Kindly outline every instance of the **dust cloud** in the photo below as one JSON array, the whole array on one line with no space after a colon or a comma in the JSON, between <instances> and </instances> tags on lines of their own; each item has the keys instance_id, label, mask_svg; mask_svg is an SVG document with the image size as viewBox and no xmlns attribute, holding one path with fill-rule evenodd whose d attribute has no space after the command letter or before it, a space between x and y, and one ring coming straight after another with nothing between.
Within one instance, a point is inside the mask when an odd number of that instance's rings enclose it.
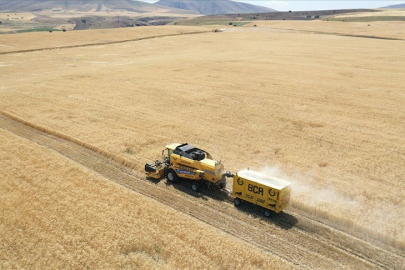
<instances>
[{"instance_id":1,"label":"dust cloud","mask_svg":"<svg viewBox=\"0 0 405 270\"><path fill-rule=\"evenodd\" d=\"M392 239L396 240L387 240L397 243L398 246L404 246L405 238L405 225L402 221L401 217L405 214L405 209L399 205L395 205L386 200L382 200L376 201L368 199L363 195L351 198L344 194L332 185L332 181L317 179L316 173L312 172L301 172L287 173L282 170L280 166L266 166L259 172L291 182L291 203L298 205L302 205L313 214L316 215L323 213L327 213L328 219L333 220L335 225L339 224L348 230L348 226L355 230L355 234L365 235L376 234L375 238L383 240Z\"/></svg>"},{"instance_id":2,"label":"dust cloud","mask_svg":"<svg viewBox=\"0 0 405 270\"><path fill-rule=\"evenodd\" d=\"M315 176L309 173L305 173L299 172L290 175L286 173L278 166L265 166L260 172L265 174L271 176L285 180L291 182L292 195L291 199L295 201L305 201L306 206L323 206L331 203L334 204L344 204L351 207L359 203L349 198L335 189L332 185L327 185L327 187L323 188L316 184Z\"/></svg>"}]
</instances>

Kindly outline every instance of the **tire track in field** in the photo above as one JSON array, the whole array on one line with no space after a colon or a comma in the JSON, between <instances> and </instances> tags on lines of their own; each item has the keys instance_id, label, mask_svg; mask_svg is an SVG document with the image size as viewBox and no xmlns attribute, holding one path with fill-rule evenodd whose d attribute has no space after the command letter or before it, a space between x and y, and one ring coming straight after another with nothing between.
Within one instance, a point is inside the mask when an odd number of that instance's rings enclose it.
<instances>
[{"instance_id":1,"label":"tire track in field","mask_svg":"<svg viewBox=\"0 0 405 270\"><path fill-rule=\"evenodd\" d=\"M175 34L170 34L153 36L149 36L132 39L120 40L116 41L100 42L84 44L74 45L62 46L43 48L32 49L22 50L10 51L4 52L0 52L0 55L6 55L11 54L24 53L40 51L54 50L75 48L86 47L105 45L124 43L152 39L160 38L165 37L179 36L186 35L192 35L199 34L210 33L213 31L196 31L192 32L183 33Z\"/></svg>"},{"instance_id":2,"label":"tire track in field","mask_svg":"<svg viewBox=\"0 0 405 270\"><path fill-rule=\"evenodd\" d=\"M154 183L145 179L142 173L134 171L122 164L74 142L55 136L0 114L0 127L13 133L61 154L83 166L96 172L108 180L113 181L127 188L147 196L212 226L248 243L274 254L293 265L301 268L320 269L343 269L347 268L366 269L402 269L405 264L405 258L389 247L383 249L349 235L345 233L294 212L285 213L270 220L261 218L254 210L249 208L238 210L231 204L229 195L218 193L209 194L210 192L196 194L182 185L166 185L164 181Z\"/></svg>"},{"instance_id":3,"label":"tire track in field","mask_svg":"<svg viewBox=\"0 0 405 270\"><path fill-rule=\"evenodd\" d=\"M350 239L354 236L349 234L345 232L335 228L331 230L331 227L324 223L309 216L304 213L299 213L296 209L294 212L294 217L299 217L300 220L306 220L306 223L301 223L295 226L301 228L297 232L301 233L307 237L317 241L327 242L330 246L334 246L345 252L350 256L357 257L362 260L368 261L380 266L382 268L386 268L384 262L384 258L381 258L381 254L385 256L382 248L374 245L372 249L368 249L367 246L364 246L361 252L355 249L351 248L351 244L347 242L342 237L341 241L335 241L335 239L341 237L338 235L344 234L351 237L347 237ZM287 228L291 226L294 222L291 217L285 217L279 218L285 213L282 213L271 218L274 223L283 228ZM324 228L323 234L309 234L306 232L311 230L311 228L306 228L309 223L318 223L316 225ZM250 212L257 217L261 217L263 213L259 213L251 209ZM218 195L211 191L204 191L210 193L210 197L214 197ZM400 259L405 261L405 256L398 254ZM230 203L233 199L231 196L227 196ZM376 250L379 250L379 253L375 253ZM361 239L357 239L358 241L362 241ZM364 244L367 242L363 240Z\"/></svg>"}]
</instances>

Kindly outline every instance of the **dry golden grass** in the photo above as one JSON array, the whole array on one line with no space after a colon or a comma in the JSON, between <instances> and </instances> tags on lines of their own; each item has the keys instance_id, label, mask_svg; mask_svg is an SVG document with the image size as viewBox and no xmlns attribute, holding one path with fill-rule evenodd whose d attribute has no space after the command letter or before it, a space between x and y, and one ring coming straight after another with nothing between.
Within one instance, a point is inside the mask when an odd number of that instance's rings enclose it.
<instances>
[{"instance_id":1,"label":"dry golden grass","mask_svg":"<svg viewBox=\"0 0 405 270\"><path fill-rule=\"evenodd\" d=\"M378 12L360 12L343 14L335 15L334 18L340 18L359 17L363 17L376 16L380 17L385 16L405 16L405 9L383 9Z\"/></svg>"},{"instance_id":2,"label":"dry golden grass","mask_svg":"<svg viewBox=\"0 0 405 270\"><path fill-rule=\"evenodd\" d=\"M405 39L405 21L389 22L380 21L366 22L351 22L329 21L324 21L319 20L315 21L257 21L246 26L252 26L256 24L259 27L281 29L289 29L301 31L308 31L332 33L337 33L345 35L356 35L371 36L387 38ZM374 44L370 41L371 44Z\"/></svg>"},{"instance_id":3,"label":"dry golden grass","mask_svg":"<svg viewBox=\"0 0 405 270\"><path fill-rule=\"evenodd\" d=\"M0 30L0 32L10 32L16 30L15 28L3 27L1 27ZM2 45L3 47L6 45Z\"/></svg>"},{"instance_id":4,"label":"dry golden grass","mask_svg":"<svg viewBox=\"0 0 405 270\"><path fill-rule=\"evenodd\" d=\"M31 19L35 18L37 16L32 13L27 12L21 13L12 13L0 12L0 34L17 30L29 29L32 24Z\"/></svg>"},{"instance_id":5,"label":"dry golden grass","mask_svg":"<svg viewBox=\"0 0 405 270\"><path fill-rule=\"evenodd\" d=\"M104 269L177 269L181 268L198 269L229 269L235 267L239 269L251 269L276 267L285 268L290 267L279 259L198 221L159 203L108 181L64 157L38 145L18 137L7 131L0 129L0 217L0 268L7 269L81 268Z\"/></svg>"},{"instance_id":6,"label":"dry golden grass","mask_svg":"<svg viewBox=\"0 0 405 270\"><path fill-rule=\"evenodd\" d=\"M136 170L142 171L144 162L157 158L164 145L170 142L189 142L205 149L223 162L228 170L235 171L248 167L258 170L268 167L271 172L294 181L292 203L305 206L308 211L325 214L338 223L373 230L403 246L405 239L405 204L404 195L405 141L403 80L405 74L403 42L295 32L273 29L278 28L339 32L347 34L370 34L349 27L357 24L319 21L299 24L292 22L270 23L266 26L233 28L226 32L161 38L128 43L0 56L0 109L40 126L53 130L133 162ZM104 39L127 39L134 29L121 29L116 32L86 31L65 34L79 39L80 35L88 41ZM394 22L384 22L375 34L396 37L404 35ZM37 34L16 37L15 43L28 39L42 36ZM159 28L142 28L142 31L160 31ZM39 47L45 45L38 40L34 43ZM174 26L166 29L182 29Z\"/></svg>"},{"instance_id":7,"label":"dry golden grass","mask_svg":"<svg viewBox=\"0 0 405 270\"><path fill-rule=\"evenodd\" d=\"M11 34L7 35L0 35L0 53L5 52L36 49L61 47L68 46L78 46L91 43L104 43L142 38L154 36L176 34L199 31L207 31L207 28L195 27L182 27L159 26L155 27L150 27L146 28L142 27L130 28L108 29L98 30L86 30L86 32L79 31L65 32L55 32L51 33L47 32L41 32L27 33L15 35Z\"/></svg>"},{"instance_id":8,"label":"dry golden grass","mask_svg":"<svg viewBox=\"0 0 405 270\"><path fill-rule=\"evenodd\" d=\"M27 21L27 22L36 17L37 16L32 13L28 12L15 13L5 12L0 12L0 21L4 22L3 23L8 19L14 21Z\"/></svg>"}]
</instances>

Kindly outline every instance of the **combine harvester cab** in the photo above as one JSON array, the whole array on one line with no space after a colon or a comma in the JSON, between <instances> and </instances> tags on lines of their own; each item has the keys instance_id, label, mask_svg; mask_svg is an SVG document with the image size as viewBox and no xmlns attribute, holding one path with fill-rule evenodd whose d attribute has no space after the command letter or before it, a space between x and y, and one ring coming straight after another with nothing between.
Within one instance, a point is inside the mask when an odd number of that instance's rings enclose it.
<instances>
[{"instance_id":1,"label":"combine harvester cab","mask_svg":"<svg viewBox=\"0 0 405 270\"><path fill-rule=\"evenodd\" d=\"M260 206L265 209L264 213L266 217L270 217L271 211L278 213L287 207L289 203L291 190L290 185L291 183L287 181L273 177L251 170L245 169L235 174L233 178L233 190L232 192L235 198L234 201L235 206L239 206L244 201L246 201Z\"/></svg>"}]
</instances>

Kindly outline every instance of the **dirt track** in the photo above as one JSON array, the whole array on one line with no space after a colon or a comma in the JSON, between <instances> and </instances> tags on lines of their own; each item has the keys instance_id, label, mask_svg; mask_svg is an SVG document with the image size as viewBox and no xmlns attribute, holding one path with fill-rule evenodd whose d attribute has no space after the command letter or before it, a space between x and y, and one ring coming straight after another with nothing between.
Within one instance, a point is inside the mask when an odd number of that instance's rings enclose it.
<instances>
[{"instance_id":1,"label":"dirt track","mask_svg":"<svg viewBox=\"0 0 405 270\"><path fill-rule=\"evenodd\" d=\"M184 185L167 185L165 180L155 182L146 180L142 172L135 172L120 163L73 142L49 134L19 122L0 114L0 127L49 149L53 150L85 167L98 173L107 179L115 182L129 189L154 199L177 210L194 217L205 223L276 255L295 266L302 268L333 269L349 268L354 269L403 269L405 265L405 257L397 250L382 244L375 245L354 237L346 233L323 224L293 209L270 219L262 218L255 209L249 209L248 205L238 210L232 205L231 197L224 193L210 193L196 194L192 192Z\"/></svg>"}]
</instances>

